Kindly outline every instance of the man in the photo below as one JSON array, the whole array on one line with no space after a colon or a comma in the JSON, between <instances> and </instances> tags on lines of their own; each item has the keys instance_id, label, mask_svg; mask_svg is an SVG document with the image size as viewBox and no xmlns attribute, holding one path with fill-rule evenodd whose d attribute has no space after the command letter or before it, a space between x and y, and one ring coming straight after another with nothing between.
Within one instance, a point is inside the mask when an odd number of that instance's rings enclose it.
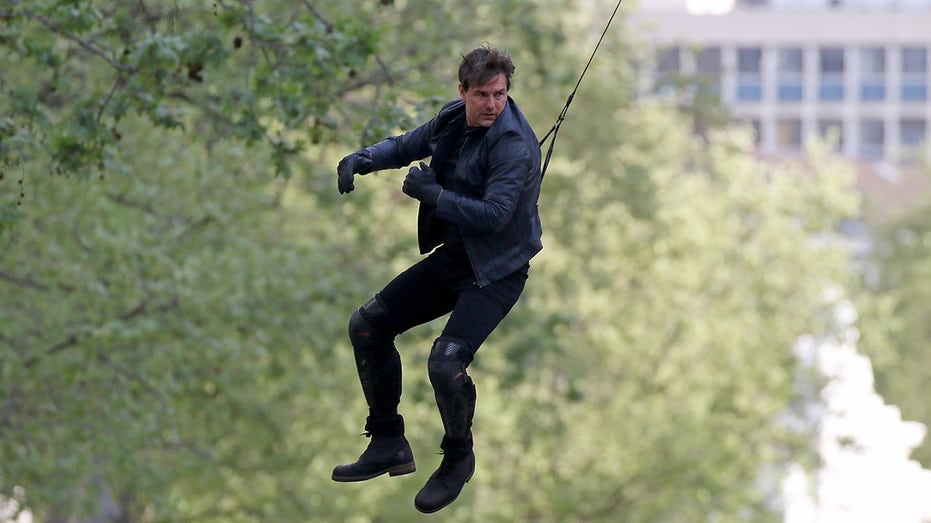
<instances>
[{"instance_id":1,"label":"man","mask_svg":"<svg viewBox=\"0 0 931 523\"><path fill-rule=\"evenodd\" d=\"M431 156L430 164L411 167L401 190L419 201L418 237L421 254L430 254L395 278L349 318L349 334L363 391L369 410L365 429L371 443L355 463L335 467L332 478L337 481L362 481L387 473L392 476L415 472L415 463L398 410L401 392L401 361L393 341L398 334L451 312L442 334L434 341L428 360L428 372L444 428L442 463L415 498L416 509L430 514L453 502L474 472L475 461L471 429L476 397L474 385L466 370L478 349L514 305L523 290L531 258L542 249L542 230L536 207L541 183L539 142L526 119L508 94L514 66L508 54L483 46L464 55L459 68L459 98L446 104L432 120L402 135L389 138L344 157L337 168L340 194L354 190L353 176L387 168L398 168Z\"/></svg>"}]
</instances>

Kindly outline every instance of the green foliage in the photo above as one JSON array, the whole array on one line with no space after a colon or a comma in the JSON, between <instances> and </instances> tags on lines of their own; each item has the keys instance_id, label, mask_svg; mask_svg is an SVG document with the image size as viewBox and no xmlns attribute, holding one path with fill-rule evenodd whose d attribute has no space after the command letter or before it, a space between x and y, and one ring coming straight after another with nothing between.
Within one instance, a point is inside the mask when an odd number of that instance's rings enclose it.
<instances>
[{"instance_id":1,"label":"green foliage","mask_svg":"<svg viewBox=\"0 0 931 523\"><path fill-rule=\"evenodd\" d=\"M28 486L29 506L46 509L47 518L77 513L99 494L98 477L131 501L125 509L138 517L152 499L137 497L147 492L165 496L167 470L195 480L207 466L219 469L238 458L223 448L238 446L235 426L254 424L248 438L264 449L277 424L265 423L268 414L258 401L264 394L279 394L278 386L264 387L260 396L241 384L273 381L288 356L275 350L295 346L281 343L300 316L280 312L303 298L297 281L315 277L314 253L275 245L276 206L265 176L239 171L225 172L211 167L211 158L199 158L180 143L142 130L146 126L128 122L143 140L128 139L127 160L152 169L79 184L36 176L33 199L5 245L0 279L5 299L0 325L5 353L2 359L4 412L2 477L5 491L12 481ZM216 151L242 159L246 151ZM161 521L175 518L160 511Z\"/></svg>"},{"instance_id":2,"label":"green foliage","mask_svg":"<svg viewBox=\"0 0 931 523\"><path fill-rule=\"evenodd\" d=\"M609 521L621 516L627 521L761 521L770 514L756 482L762 467L801 457L805 434L793 434L773 421L792 403L795 363L791 348L799 333L819 331L814 319L826 283L845 277L845 256L837 247L812 245L812 236L856 209L856 199L845 189L853 173L824 157L813 170L767 164L752 159L749 134L740 130L715 132L705 153L673 112L647 106L623 114L624 126L639 130L614 154L616 169L593 170L577 163L556 163L546 181L543 207L547 226L547 248L534 268L534 283L501 350L487 374L507 376L499 381L509 402L493 407L513 418L518 437L506 436L488 446L503 449L493 462L507 464L494 480L506 497L520 499L522 519L545 521ZM625 199L630 183L644 187L640 172L650 172L645 197ZM528 486L521 480L529 475L543 479Z\"/></svg>"},{"instance_id":3,"label":"green foliage","mask_svg":"<svg viewBox=\"0 0 931 523\"><path fill-rule=\"evenodd\" d=\"M876 238L877 261L881 270L878 293L891 303L892 315L897 320L889 336L892 354L877 367L877 388L889 402L901 407L903 419L919 421L931 427L931 412L923 392L931 376L926 349L931 335L931 324L927 305L931 296L931 221L931 205L924 203L888 222L877 227ZM927 439L914 455L926 468L931 466L931 443Z\"/></svg>"},{"instance_id":4,"label":"green foliage","mask_svg":"<svg viewBox=\"0 0 931 523\"><path fill-rule=\"evenodd\" d=\"M83 2L14 0L0 10L0 55L14 75L4 75L0 103L0 422L0 494L19 498L39 519L84 521L114 505L129 521L408 521L416 517L411 500L433 468L442 430L424 368L427 350L441 322L414 329L397 339L405 365L403 411L420 470L414 475L347 486L328 479L334 464L353 460L368 441L358 436L366 413L345 329L350 312L416 259L415 203L400 192L400 172L368 174L348 198L337 195L333 169L341 154L428 118L444 100L454 97L458 54L486 40L511 51L518 66L512 93L542 135L558 113L592 47L576 41L601 21L580 2L371 2ZM802 333L817 332L822 289L847 277L846 259L832 244L815 241L856 210L848 171L814 148L807 168L754 160L748 133L739 129L708 130L705 142L693 139L690 113L635 97L633 71L606 58L634 54L620 29L602 49L564 124L541 198L545 249L534 263L525 297L480 352L471 370L478 386L477 471L460 500L443 512L446 521L765 521L777 518L757 484L762 471L803 455L804 434L791 433L775 421L793 401L793 341Z\"/></svg>"},{"instance_id":5,"label":"green foliage","mask_svg":"<svg viewBox=\"0 0 931 523\"><path fill-rule=\"evenodd\" d=\"M348 16L345 6L335 11L332 21L308 3L301 5L290 2L214 2L211 10L205 2L177 1L169 3L79 2L60 0L25 2L14 0L3 14L0 52L7 71L14 71L3 88L12 95L0 107L3 124L0 139L0 165L14 165L33 159L46 162L54 172L86 174L114 160L114 149L124 133L122 123L126 114L141 114L163 129L193 128L191 134L208 143L231 135L250 145L267 140L278 146L282 132L306 135L307 129L331 118L332 102L352 89L354 71L372 59L378 39L378 27ZM281 155L275 172L286 175L291 171ZM291 138L292 147L300 151L303 141Z\"/></svg>"},{"instance_id":6,"label":"green foliage","mask_svg":"<svg viewBox=\"0 0 931 523\"><path fill-rule=\"evenodd\" d=\"M126 130L122 123L127 115L142 115L159 128L184 132L190 142L210 147L229 138L249 146L260 144L272 150L272 170L288 178L301 154L317 144L348 140L350 128L358 144L367 144L413 124L455 95L455 66L450 59L489 36L498 35L500 45L534 40L533 53L546 53L560 25L541 18L540 8L509 0L489 2L479 8L486 16L476 18L473 7L456 2L387 2L353 5L342 2L285 2L281 0L153 3L42 1L11 0L0 14L0 54L5 72L0 87L0 169L9 170L30 162L56 174L88 176L121 166L114 165ZM512 11L520 32L510 37L511 24L492 14ZM15 202L19 193L1 190L3 203Z\"/></svg>"}]
</instances>

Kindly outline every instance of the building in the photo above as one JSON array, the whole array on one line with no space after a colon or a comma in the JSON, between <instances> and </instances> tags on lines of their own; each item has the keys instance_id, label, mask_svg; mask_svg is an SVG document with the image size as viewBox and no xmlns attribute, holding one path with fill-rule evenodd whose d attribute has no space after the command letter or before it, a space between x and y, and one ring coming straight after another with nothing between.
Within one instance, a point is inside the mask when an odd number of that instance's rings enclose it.
<instances>
[{"instance_id":1,"label":"building","mask_svg":"<svg viewBox=\"0 0 931 523\"><path fill-rule=\"evenodd\" d=\"M877 187L885 194L908 199L918 193L906 183L911 179L925 190L929 181L915 172L931 158L931 59L931 0L644 0L633 22L646 37L654 50L647 90L682 89L683 85L720 99L734 119L750 123L756 131L758 151L767 156L786 156L800 153L807 139L821 136L835 145L838 152L858 164L863 187Z\"/></svg>"}]
</instances>

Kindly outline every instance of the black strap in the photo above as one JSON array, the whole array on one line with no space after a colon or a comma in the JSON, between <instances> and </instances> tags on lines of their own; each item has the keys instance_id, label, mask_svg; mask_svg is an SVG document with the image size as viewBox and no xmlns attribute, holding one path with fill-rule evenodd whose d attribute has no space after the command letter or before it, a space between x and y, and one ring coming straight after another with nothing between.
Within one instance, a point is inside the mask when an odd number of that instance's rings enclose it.
<instances>
[{"instance_id":1,"label":"black strap","mask_svg":"<svg viewBox=\"0 0 931 523\"><path fill-rule=\"evenodd\" d=\"M566 103L554 125L539 143L541 147L552 135L552 140L546 154L543 166L541 172L541 178L545 175L555 144L559 129L567 114L569 107L572 102L586 72L591 64L598 49L617 13L623 0L618 0L613 12L606 25L593 51L574 88L568 97Z\"/></svg>"}]
</instances>

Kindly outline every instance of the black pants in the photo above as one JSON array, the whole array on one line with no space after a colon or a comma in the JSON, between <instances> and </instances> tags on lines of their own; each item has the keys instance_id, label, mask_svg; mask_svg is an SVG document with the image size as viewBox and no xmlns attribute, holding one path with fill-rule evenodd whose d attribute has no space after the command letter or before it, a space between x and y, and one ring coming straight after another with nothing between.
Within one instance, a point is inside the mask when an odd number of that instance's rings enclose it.
<instances>
[{"instance_id":1,"label":"black pants","mask_svg":"<svg viewBox=\"0 0 931 523\"><path fill-rule=\"evenodd\" d=\"M375 296L381 308L377 314L360 311L373 326L373 339L362 356L375 367L370 384L363 383L363 388L370 387L369 401L370 413L369 431L381 421L390 425L397 416L397 409L400 399L401 369L400 358L393 342L396 336L412 328L451 313L440 338L457 341L468 349L466 366L473 360L475 353L515 304L522 292L528 275L528 266L484 287L477 286L469 261L465 256L453 254L441 247L429 256L398 275Z\"/></svg>"}]
</instances>

